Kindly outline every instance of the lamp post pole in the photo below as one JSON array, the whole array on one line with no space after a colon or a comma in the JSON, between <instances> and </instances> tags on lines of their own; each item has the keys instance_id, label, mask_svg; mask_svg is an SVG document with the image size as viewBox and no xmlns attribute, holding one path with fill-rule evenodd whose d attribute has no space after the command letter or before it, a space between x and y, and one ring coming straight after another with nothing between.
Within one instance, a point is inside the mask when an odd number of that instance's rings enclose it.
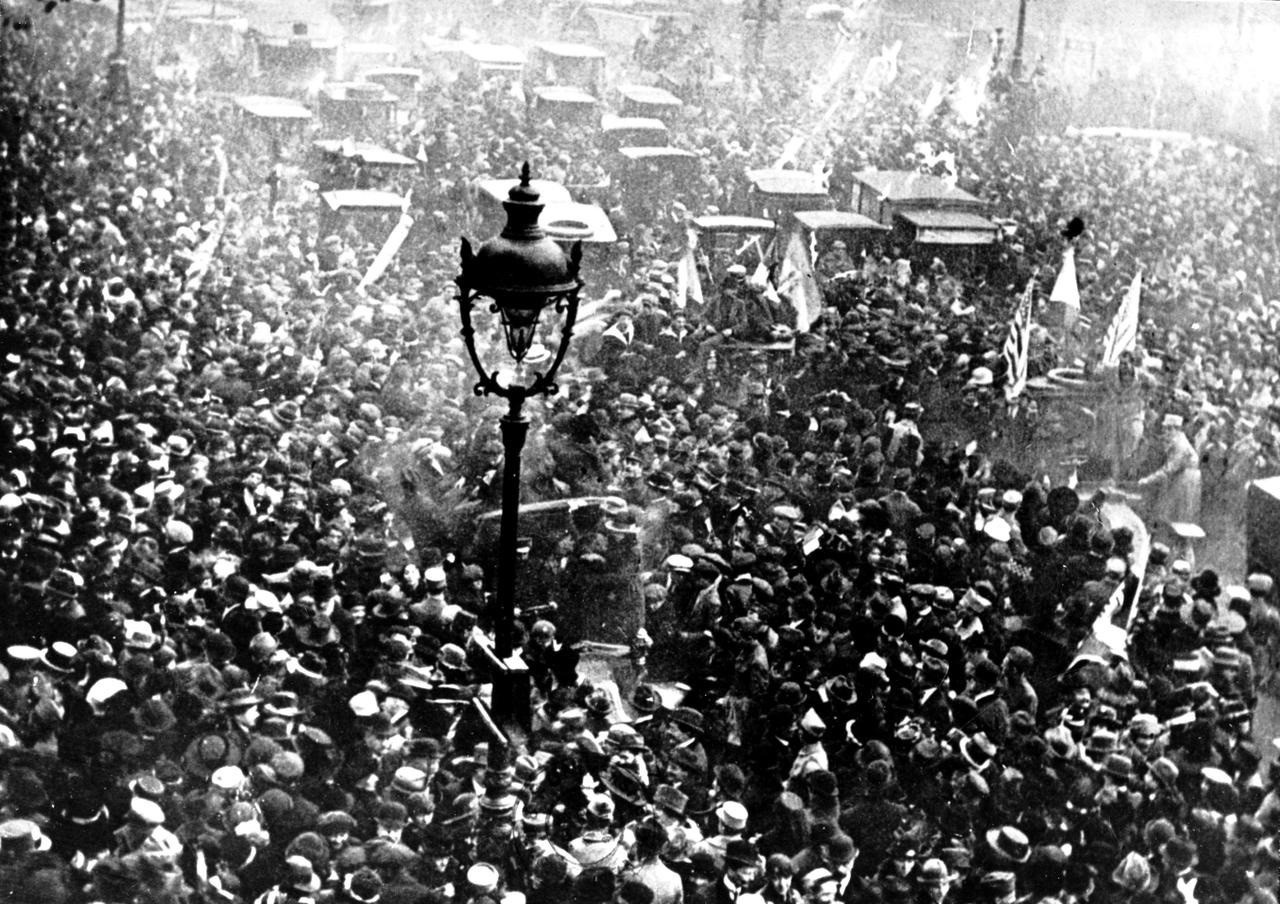
<instances>
[{"instance_id":1,"label":"lamp post pole","mask_svg":"<svg viewBox=\"0 0 1280 904\"><path fill-rule=\"evenodd\" d=\"M504 661L513 654L514 647L515 587L518 558L518 527L521 486L522 452L530 423L523 413L523 393L513 393L508 400L508 411L500 420L504 459L499 554L500 565L497 582L497 620L495 626L495 653Z\"/></svg>"},{"instance_id":2,"label":"lamp post pole","mask_svg":"<svg viewBox=\"0 0 1280 904\"><path fill-rule=\"evenodd\" d=\"M462 337L479 379L474 388L476 395L496 395L508 401L508 412L499 420L504 456L493 654L493 715L501 727L529 729L527 669L514 657L515 591L518 564L518 525L521 489L521 457L530 424L522 411L524 402L532 396L556 393L554 378L568 350L577 313L581 245L576 243L568 256L537 224L543 208L526 163L504 206L509 220L500 235L486 241L474 253L468 239L462 239L460 275L456 278ZM498 380L497 371L486 368L476 347L472 310L484 298L499 316L510 357L521 367L534 343L541 313L549 307L564 315L559 344L545 372L531 371L525 384Z\"/></svg>"},{"instance_id":3,"label":"lamp post pole","mask_svg":"<svg viewBox=\"0 0 1280 904\"><path fill-rule=\"evenodd\" d=\"M117 0L116 31L116 39L114 52L108 64L108 89L112 100L119 102L127 101L128 93L127 61L125 48L126 30L126 0Z\"/></svg>"},{"instance_id":4,"label":"lamp post pole","mask_svg":"<svg viewBox=\"0 0 1280 904\"><path fill-rule=\"evenodd\" d=\"M1019 0L1018 15L1016 28L1015 41L1010 68L1011 77L1016 80L1022 78L1023 64L1023 51L1027 5L1028 0Z\"/></svg>"}]
</instances>

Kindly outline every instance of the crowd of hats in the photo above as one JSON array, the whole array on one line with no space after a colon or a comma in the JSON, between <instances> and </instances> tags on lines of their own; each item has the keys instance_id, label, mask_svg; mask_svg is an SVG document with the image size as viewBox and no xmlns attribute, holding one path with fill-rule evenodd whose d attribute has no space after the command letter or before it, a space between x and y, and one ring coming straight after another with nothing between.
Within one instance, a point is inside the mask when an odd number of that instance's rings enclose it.
<instances>
[{"instance_id":1,"label":"crowd of hats","mask_svg":"<svg viewBox=\"0 0 1280 904\"><path fill-rule=\"evenodd\" d=\"M722 888L772 901L1051 900L1264 902L1276 887L1280 794L1251 731L1258 687L1272 675L1277 628L1273 582L1261 573L1234 587L1156 547L1140 585L1128 584L1133 534L1100 527L1087 500L955 444L924 443L917 425L946 419L929 386L990 391L997 354L987 333L1034 265L1055 263L1059 206L1094 211L1078 252L1083 284L1097 305L1141 263L1151 267L1148 347L1165 352L1165 395L1152 409L1241 431L1209 438L1255 469L1274 459L1270 421L1230 416L1271 411L1276 312L1266 250L1276 189L1247 155L1044 139L1007 143L969 134L956 148L967 176L1019 223L1020 235L983 275L936 264L906 279L893 261L865 261L855 299L803 341L793 368L738 363L672 306L684 213L743 209L743 168L775 160L804 80L765 79L744 108L695 110L675 139L703 152L701 176L672 206L611 199L635 265L603 331L565 369L570 391L549 405L526 477L531 494L606 491L627 504L526 545L533 604L584 605L625 551L640 557L651 681L622 682L622 696L579 679L555 615L518 626L536 685L534 734L507 758L452 736L453 716L480 682L474 635L490 628L485 573L445 512L445 500L497 501L495 414L473 398L445 294L469 179L533 158L539 176L602 184L601 157L573 132L523 124L499 91L442 91L431 103L436 133L412 125L388 140L427 159L428 197L444 199L418 276L407 266L361 297L323 261L366 263L376 249L352 232L322 243L300 185L286 186L275 216L265 213L251 145L218 142L219 102L134 72L132 103L107 104L101 63L112 36L95 25L53 16L30 35L4 35L2 198L0 568L6 627L0 686L0 898L25 902L331 899L339 902L496 901L520 892L534 904L721 900ZM960 142L953 122L919 125L908 78L895 93L840 114L850 134L877 138L832 147L834 186L863 165L912 166L915 138ZM1113 599L1135 616L1127 658L1090 631ZM219 256L197 289L190 268L219 234ZM232 194L216 200L217 150L230 156ZM392 512L424 522L415 543Z\"/></svg>"}]
</instances>

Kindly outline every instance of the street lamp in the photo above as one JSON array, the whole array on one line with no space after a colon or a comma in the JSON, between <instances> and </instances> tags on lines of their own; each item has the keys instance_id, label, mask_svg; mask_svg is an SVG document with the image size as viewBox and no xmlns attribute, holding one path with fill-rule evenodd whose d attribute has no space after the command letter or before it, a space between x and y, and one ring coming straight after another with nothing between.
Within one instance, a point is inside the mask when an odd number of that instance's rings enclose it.
<instances>
[{"instance_id":1,"label":"street lamp","mask_svg":"<svg viewBox=\"0 0 1280 904\"><path fill-rule=\"evenodd\" d=\"M1023 52L1027 6L1027 0L1019 0L1018 13L1014 47L1011 60L1010 71L1011 79L1020 80L1023 72Z\"/></svg>"},{"instance_id":2,"label":"street lamp","mask_svg":"<svg viewBox=\"0 0 1280 904\"><path fill-rule=\"evenodd\" d=\"M129 92L125 44L126 34L126 0L117 0L116 31L115 51L108 61L108 88L111 99L118 102L127 101Z\"/></svg>"},{"instance_id":3,"label":"street lamp","mask_svg":"<svg viewBox=\"0 0 1280 904\"><path fill-rule=\"evenodd\" d=\"M479 378L474 388L476 395L494 395L507 399L509 408L500 422L504 453L501 524L499 541L494 654L500 663L494 680L493 709L498 721L506 723L527 710L527 701L516 701L514 673L522 669L520 662L512 663L515 611L515 582L517 563L517 532L520 498L521 454L529 426L522 407L528 397L554 394L558 389L554 379L568 349L577 314L579 292L583 284L579 276L581 245L576 243L568 255L537 223L544 206L531 184L528 162L522 166L519 184L512 188L504 205L508 221L500 234L482 243L475 251L464 236L461 245L461 272L456 278L462 337ZM508 353L518 367L517 376L500 383L497 369L487 370L476 348L472 310L484 298L500 319ZM545 373L529 369L526 383L516 383L536 336L542 311L550 307L564 316L559 344Z\"/></svg>"}]
</instances>

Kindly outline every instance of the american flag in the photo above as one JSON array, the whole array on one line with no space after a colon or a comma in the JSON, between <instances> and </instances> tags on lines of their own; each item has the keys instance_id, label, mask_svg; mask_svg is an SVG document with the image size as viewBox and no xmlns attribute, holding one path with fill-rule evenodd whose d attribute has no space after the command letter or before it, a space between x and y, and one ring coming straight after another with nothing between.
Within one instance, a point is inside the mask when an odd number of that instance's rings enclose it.
<instances>
[{"instance_id":1,"label":"american flag","mask_svg":"<svg viewBox=\"0 0 1280 904\"><path fill-rule=\"evenodd\" d=\"M1006 366L1005 396L1008 402L1012 402L1018 398L1026 387L1027 379L1031 313L1035 286L1036 274L1032 274L1010 322L1009 333L1004 343L1003 354Z\"/></svg>"},{"instance_id":2,"label":"american flag","mask_svg":"<svg viewBox=\"0 0 1280 904\"><path fill-rule=\"evenodd\" d=\"M1135 350L1139 323L1139 305L1142 277L1140 272L1135 275L1104 337L1102 361L1102 366L1113 366L1118 365L1121 353Z\"/></svg>"}]
</instances>

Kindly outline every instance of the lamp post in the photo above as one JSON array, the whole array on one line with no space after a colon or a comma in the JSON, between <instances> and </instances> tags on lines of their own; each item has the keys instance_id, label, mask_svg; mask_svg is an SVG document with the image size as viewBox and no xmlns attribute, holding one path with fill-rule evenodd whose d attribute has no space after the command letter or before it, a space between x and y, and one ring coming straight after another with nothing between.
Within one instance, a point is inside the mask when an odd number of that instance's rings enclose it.
<instances>
[{"instance_id":1,"label":"lamp post","mask_svg":"<svg viewBox=\"0 0 1280 904\"><path fill-rule=\"evenodd\" d=\"M527 721L528 701L517 701L514 674L523 664L513 661L518 518L520 501L521 455L529 425L522 409L529 397L554 394L558 388L553 380L568 350L578 310L578 294L583 284L579 276L581 245L576 242L569 255L538 226L538 218L544 207L531 183L528 162L522 168L519 184L512 188L504 205L508 221L500 234L482 243L475 251L464 236L461 246L461 272L456 278L462 337L479 378L474 388L476 395L495 395L508 400L508 411L500 420L504 457L496 603L494 653L499 663L494 680L493 711L500 724ZM499 315L508 353L521 371L533 343L543 310L551 306L564 317L559 344L545 372L529 370L526 383L499 382L497 369L487 370L477 350L471 312L482 299L487 299L491 310Z\"/></svg>"},{"instance_id":2,"label":"lamp post","mask_svg":"<svg viewBox=\"0 0 1280 904\"><path fill-rule=\"evenodd\" d=\"M116 39L114 52L108 63L108 85L110 96L115 101L127 101L129 91L127 69L127 60L125 48L126 30L126 0L117 0L116 31Z\"/></svg>"},{"instance_id":3,"label":"lamp post","mask_svg":"<svg viewBox=\"0 0 1280 904\"><path fill-rule=\"evenodd\" d=\"M1027 5L1027 0L1019 0L1018 14L1014 46L1010 66L1010 74L1013 80L1021 80L1023 69L1023 51Z\"/></svg>"}]
</instances>

